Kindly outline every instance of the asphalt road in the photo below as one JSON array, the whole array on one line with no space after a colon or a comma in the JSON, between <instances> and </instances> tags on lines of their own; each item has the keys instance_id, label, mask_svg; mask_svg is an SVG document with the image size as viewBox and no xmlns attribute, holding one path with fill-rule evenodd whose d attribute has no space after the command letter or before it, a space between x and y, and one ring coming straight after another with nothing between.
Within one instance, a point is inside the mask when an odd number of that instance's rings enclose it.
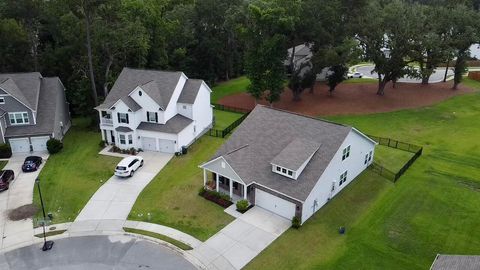
<instances>
[{"instance_id":1,"label":"asphalt road","mask_svg":"<svg viewBox=\"0 0 480 270\"><path fill-rule=\"evenodd\" d=\"M357 71L363 73L363 74L365 78L373 78L377 79L377 73L371 73L374 68L373 64L366 66L361 66L356 68ZM443 81L445 70L445 68L437 68L434 73L430 76L429 82L434 83ZM418 79L405 77L405 78L400 79L399 82L417 83L421 83L421 79ZM448 76L452 76L454 75L453 70L449 69L448 74Z\"/></svg>"},{"instance_id":2,"label":"asphalt road","mask_svg":"<svg viewBox=\"0 0 480 270\"><path fill-rule=\"evenodd\" d=\"M106 270L127 270L131 269L158 270L173 269L184 270L197 269L179 254L166 247L151 242L122 235L117 236L91 236L75 237L56 240L52 250L44 252L41 249L41 245L35 245L14 250L0 255L0 269L5 270Z\"/></svg>"}]
</instances>

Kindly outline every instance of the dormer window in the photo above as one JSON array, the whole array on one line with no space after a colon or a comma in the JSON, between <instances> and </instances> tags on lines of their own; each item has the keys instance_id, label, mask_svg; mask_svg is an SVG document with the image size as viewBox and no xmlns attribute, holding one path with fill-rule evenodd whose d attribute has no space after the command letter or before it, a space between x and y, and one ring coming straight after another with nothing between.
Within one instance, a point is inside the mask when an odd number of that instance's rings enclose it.
<instances>
[{"instance_id":1,"label":"dormer window","mask_svg":"<svg viewBox=\"0 0 480 270\"><path fill-rule=\"evenodd\" d=\"M287 168L281 167L282 166L273 165L273 171L284 176L286 176L290 178L294 178L295 180L294 175L297 173Z\"/></svg>"},{"instance_id":2,"label":"dormer window","mask_svg":"<svg viewBox=\"0 0 480 270\"><path fill-rule=\"evenodd\" d=\"M273 172L292 179L297 180L300 175L320 147L320 143L313 141L301 139L298 138L293 140L276 156L275 156L271 162Z\"/></svg>"}]
</instances>

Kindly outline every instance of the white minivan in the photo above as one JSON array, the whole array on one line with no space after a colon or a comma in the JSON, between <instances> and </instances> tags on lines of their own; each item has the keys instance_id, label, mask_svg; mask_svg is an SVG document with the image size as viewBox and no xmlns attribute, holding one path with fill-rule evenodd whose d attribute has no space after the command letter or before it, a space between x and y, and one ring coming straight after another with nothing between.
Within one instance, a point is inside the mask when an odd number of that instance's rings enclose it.
<instances>
[{"instance_id":1,"label":"white minivan","mask_svg":"<svg viewBox=\"0 0 480 270\"><path fill-rule=\"evenodd\" d=\"M120 161L120 162L116 167L115 171L115 175L121 177L131 177L135 174L134 173L138 168L142 167L144 162L142 157L138 156L129 156L131 157L127 157Z\"/></svg>"}]
</instances>

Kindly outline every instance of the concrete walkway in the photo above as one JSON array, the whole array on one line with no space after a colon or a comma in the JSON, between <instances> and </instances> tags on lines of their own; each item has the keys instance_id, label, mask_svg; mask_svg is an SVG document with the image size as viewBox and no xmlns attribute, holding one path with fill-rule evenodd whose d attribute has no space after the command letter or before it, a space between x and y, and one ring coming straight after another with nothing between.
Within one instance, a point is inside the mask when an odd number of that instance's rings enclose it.
<instances>
[{"instance_id":1,"label":"concrete walkway","mask_svg":"<svg viewBox=\"0 0 480 270\"><path fill-rule=\"evenodd\" d=\"M85 206L75 220L74 223L81 222L91 222L97 220L126 220L136 200L140 193L160 171L174 155L156 152L143 152L138 154L144 158L144 166L137 170L132 178L122 178L113 176L103 185L99 189L92 197Z\"/></svg>"},{"instance_id":2,"label":"concrete walkway","mask_svg":"<svg viewBox=\"0 0 480 270\"><path fill-rule=\"evenodd\" d=\"M230 269L241 269L271 243L291 226L291 221L270 212L259 207L255 206L239 217L201 245L189 252L200 261L207 266L208 269L219 269L223 270Z\"/></svg>"},{"instance_id":3,"label":"concrete walkway","mask_svg":"<svg viewBox=\"0 0 480 270\"><path fill-rule=\"evenodd\" d=\"M33 153L28 153L14 154L9 160L4 169L12 169L15 173L15 179L10 185L9 189L0 193L0 231L1 235L0 244L0 250L33 243L33 223L32 218L18 221L12 221L8 219L8 215L9 211L18 207L33 203L33 192L35 184L35 181L48 158L48 153L44 152L35 152ZM35 155L43 157L43 162L39 171L26 173L22 172L21 167L26 157L31 155Z\"/></svg>"}]
</instances>

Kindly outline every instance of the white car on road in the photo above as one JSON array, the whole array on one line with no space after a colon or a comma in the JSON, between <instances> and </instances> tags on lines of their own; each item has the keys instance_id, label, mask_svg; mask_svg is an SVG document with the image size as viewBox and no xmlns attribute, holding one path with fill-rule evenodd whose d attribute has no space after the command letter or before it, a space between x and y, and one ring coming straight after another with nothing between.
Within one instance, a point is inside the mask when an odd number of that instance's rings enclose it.
<instances>
[{"instance_id":1,"label":"white car on road","mask_svg":"<svg viewBox=\"0 0 480 270\"><path fill-rule=\"evenodd\" d=\"M362 78L363 76L364 75L360 72L355 72L353 73L348 73L348 77L349 79L352 78Z\"/></svg>"},{"instance_id":2,"label":"white car on road","mask_svg":"<svg viewBox=\"0 0 480 270\"><path fill-rule=\"evenodd\" d=\"M131 157L127 157L120 161L120 162L116 167L115 171L115 175L121 177L131 177L133 176L135 171L141 167L142 167L144 162L142 157L138 156L129 156Z\"/></svg>"}]
</instances>

